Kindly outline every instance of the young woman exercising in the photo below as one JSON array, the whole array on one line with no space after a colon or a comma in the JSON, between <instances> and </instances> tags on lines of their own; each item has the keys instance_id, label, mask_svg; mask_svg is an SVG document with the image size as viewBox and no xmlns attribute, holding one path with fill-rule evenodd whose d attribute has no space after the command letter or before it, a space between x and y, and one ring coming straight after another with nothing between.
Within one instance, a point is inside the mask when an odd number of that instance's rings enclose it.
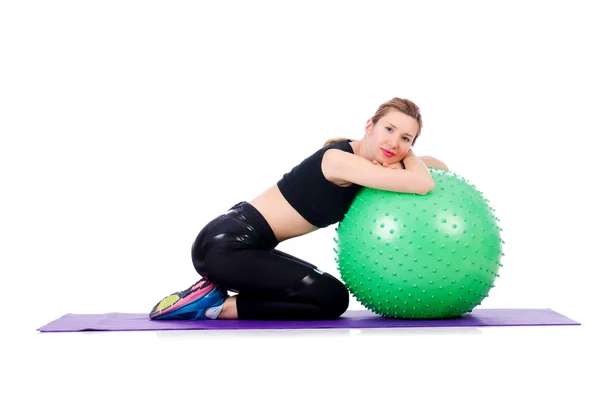
<instances>
[{"instance_id":1,"label":"young woman exercising","mask_svg":"<svg viewBox=\"0 0 600 397\"><path fill-rule=\"evenodd\" d=\"M422 122L419 108L407 99L394 98L379 106L374 116L367 121L363 138L359 141L342 138L332 139L282 177L279 181L250 202L242 201L212 220L201 230L192 247L193 266L202 278L187 290L171 294L157 303L149 315L152 320L247 319L334 319L345 313L349 303L349 292L341 281L305 261L275 249L280 242L309 233L342 220L358 191L362 186L383 190L421 194L426 194L435 187L428 167L448 169L444 163L430 156L417 157L412 148L421 132ZM238 293L230 297L228 291Z\"/></svg>"}]
</instances>

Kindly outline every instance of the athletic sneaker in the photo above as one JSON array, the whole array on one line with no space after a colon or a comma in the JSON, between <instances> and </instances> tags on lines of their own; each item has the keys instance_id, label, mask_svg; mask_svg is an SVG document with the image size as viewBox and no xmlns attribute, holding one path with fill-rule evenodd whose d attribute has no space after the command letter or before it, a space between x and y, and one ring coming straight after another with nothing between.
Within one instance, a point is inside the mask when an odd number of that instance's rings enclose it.
<instances>
[{"instance_id":1,"label":"athletic sneaker","mask_svg":"<svg viewBox=\"0 0 600 397\"><path fill-rule=\"evenodd\" d=\"M174 293L164 298L154 307L149 315L150 319L155 320L193 320L208 319L204 315L207 309L213 307L222 305L224 301L228 296L227 291L223 290L212 283L205 279L201 279L186 290Z\"/></svg>"}]
</instances>

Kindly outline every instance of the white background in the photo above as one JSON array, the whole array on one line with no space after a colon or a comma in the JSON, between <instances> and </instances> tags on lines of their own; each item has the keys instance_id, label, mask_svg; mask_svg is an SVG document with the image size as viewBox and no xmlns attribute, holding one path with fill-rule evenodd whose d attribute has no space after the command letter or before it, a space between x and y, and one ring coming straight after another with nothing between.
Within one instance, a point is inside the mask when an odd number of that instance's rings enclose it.
<instances>
[{"instance_id":1,"label":"white background","mask_svg":"<svg viewBox=\"0 0 600 397\"><path fill-rule=\"evenodd\" d=\"M598 24L592 1L417 2L251 1L105 1L7 1L0 4L0 238L3 368L10 368L2 385L14 395L52 391L69 395L200 393L238 394L244 390L276 395L334 392L347 395L371 393L399 394L494 395L559 392L594 396L591 367L597 366L598 295L598 197L592 193L598 180L595 143L599 132ZM239 201L250 201L332 137L362 138L366 121L382 103L394 97L408 98L420 106L425 127L414 149L417 154L436 156L482 191L496 211L506 244L501 276L481 308L550 308L584 324L580 327L311 331L40 334L35 329L67 313L148 312L160 298L197 281L190 257L191 244L204 224ZM286 241L278 247L338 276L333 254L334 225L302 238ZM350 309L362 308L355 300Z\"/></svg>"}]
</instances>

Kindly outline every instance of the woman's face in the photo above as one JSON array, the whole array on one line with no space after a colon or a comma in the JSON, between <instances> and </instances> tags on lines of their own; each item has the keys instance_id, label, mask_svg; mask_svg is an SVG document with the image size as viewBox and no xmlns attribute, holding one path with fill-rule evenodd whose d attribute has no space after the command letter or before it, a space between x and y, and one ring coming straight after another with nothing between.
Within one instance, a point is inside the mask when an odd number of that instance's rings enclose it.
<instances>
[{"instance_id":1,"label":"woman's face","mask_svg":"<svg viewBox=\"0 0 600 397\"><path fill-rule=\"evenodd\" d=\"M376 160L381 163L386 162L389 164L396 163L402 160L410 150L419 127L418 122L412 117L398 111L390 111L378 121L377 125L373 125L371 119L368 120L365 129L370 142L370 148L372 159ZM389 153L394 153L390 156L386 156L385 151Z\"/></svg>"}]
</instances>

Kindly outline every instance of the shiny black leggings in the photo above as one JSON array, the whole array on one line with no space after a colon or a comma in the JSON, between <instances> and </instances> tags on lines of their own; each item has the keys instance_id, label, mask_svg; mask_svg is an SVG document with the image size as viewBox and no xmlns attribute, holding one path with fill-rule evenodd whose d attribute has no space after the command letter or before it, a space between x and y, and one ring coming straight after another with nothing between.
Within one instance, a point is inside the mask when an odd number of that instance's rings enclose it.
<instances>
[{"instance_id":1,"label":"shiny black leggings","mask_svg":"<svg viewBox=\"0 0 600 397\"><path fill-rule=\"evenodd\" d=\"M349 302L349 293L343 283L327 273L321 271L312 264L275 249L278 243L271 228L259 211L247 202L243 201L212 220L201 230L192 247L192 258L195 269L202 276L220 287L237 293L237 309L239 319L277 319L288 320L333 319L338 317L347 310Z\"/></svg>"}]
</instances>

